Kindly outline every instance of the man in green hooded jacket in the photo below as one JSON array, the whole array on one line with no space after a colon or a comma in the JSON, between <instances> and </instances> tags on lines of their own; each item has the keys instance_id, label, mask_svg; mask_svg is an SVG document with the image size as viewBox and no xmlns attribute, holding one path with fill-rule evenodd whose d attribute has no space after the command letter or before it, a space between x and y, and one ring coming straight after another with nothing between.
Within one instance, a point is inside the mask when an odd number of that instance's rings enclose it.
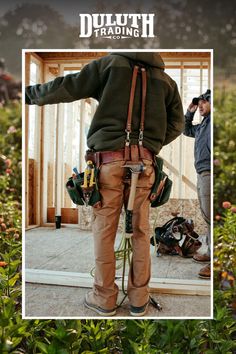
<instances>
[{"instance_id":1,"label":"man in green hooded jacket","mask_svg":"<svg viewBox=\"0 0 236 354\"><path fill-rule=\"evenodd\" d=\"M118 287L115 282L115 265L114 244L121 210L123 205L127 206L130 185L127 181L126 174L124 149L127 137L126 127L133 71L135 64L145 68L147 79L144 128L142 140L144 154L142 158L137 154L140 136L140 122L142 94L142 77L138 74L136 86L132 114L132 122L129 137L129 144L137 159L145 164L145 170L140 174L136 190L133 213L132 262L130 267L127 292L130 303L130 314L134 316L141 316L145 314L149 303L150 256L149 211L150 202L149 197L155 178L153 163L153 156L158 154L163 146L170 143L180 135L184 128L184 115L181 101L176 83L164 72L164 64L160 55L152 52L115 52L89 63L78 73L56 78L52 81L41 85L27 86L26 91L26 104L42 105L73 101L90 97L95 99L100 103L93 117L87 137L87 145L92 152L100 154L99 173L99 187L101 195L102 208L93 209L94 215L93 227L95 251L95 274L93 290L86 295L85 306L103 316L115 316Z\"/></svg>"}]
</instances>

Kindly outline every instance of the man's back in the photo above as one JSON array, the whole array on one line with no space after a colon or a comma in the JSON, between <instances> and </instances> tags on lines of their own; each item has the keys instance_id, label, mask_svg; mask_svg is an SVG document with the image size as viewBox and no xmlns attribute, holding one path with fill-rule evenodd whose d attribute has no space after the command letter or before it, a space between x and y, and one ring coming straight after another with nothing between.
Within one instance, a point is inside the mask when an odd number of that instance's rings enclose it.
<instances>
[{"instance_id":1,"label":"man's back","mask_svg":"<svg viewBox=\"0 0 236 354\"><path fill-rule=\"evenodd\" d=\"M41 85L30 86L26 88L26 103L42 105L63 102L69 102L80 99L90 97L97 99L99 104L91 123L87 138L87 143L89 148L97 151L112 150L120 149L124 147L126 134L125 131L133 68L135 64L139 63L145 66L147 73L147 92L145 114L144 136L143 145L150 150L157 154L164 145L169 143L182 133L184 125L184 118L181 100L178 91L176 83L164 72L164 63L158 53L144 52L132 53L114 53L106 56L98 60L93 61L87 65L78 73L56 78L54 81ZM141 99L141 78L138 76L133 110L131 140L131 144L137 144L139 131Z\"/></svg>"},{"instance_id":2,"label":"man's back","mask_svg":"<svg viewBox=\"0 0 236 354\"><path fill-rule=\"evenodd\" d=\"M173 140L181 131L183 127L183 115L182 106L176 84L164 71L164 64L158 53L132 53L114 53L97 61L100 83L101 81L100 91L98 95L99 105L91 125L88 135L88 146L93 149L98 150L115 150L124 147L125 137L125 130L133 69L134 65L138 63L146 68L147 72L147 91L145 115L144 146L157 154L163 145ZM137 144L138 140L140 120L141 96L141 75L138 75L137 84L135 95L132 122L131 144ZM168 124L172 124L172 129L168 130Z\"/></svg>"}]
</instances>

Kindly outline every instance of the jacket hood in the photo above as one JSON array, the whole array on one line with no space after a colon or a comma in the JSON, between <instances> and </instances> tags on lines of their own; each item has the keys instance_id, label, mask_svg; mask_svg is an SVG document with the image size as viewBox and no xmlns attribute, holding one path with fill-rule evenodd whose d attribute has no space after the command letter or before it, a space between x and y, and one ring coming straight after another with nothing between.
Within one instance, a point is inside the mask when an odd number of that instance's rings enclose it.
<instances>
[{"instance_id":1,"label":"jacket hood","mask_svg":"<svg viewBox=\"0 0 236 354\"><path fill-rule=\"evenodd\" d=\"M118 55L123 56L134 61L139 62L150 65L151 66L159 68L164 70L165 66L165 65L159 53L155 52L117 52L115 53L111 53L111 55Z\"/></svg>"}]
</instances>

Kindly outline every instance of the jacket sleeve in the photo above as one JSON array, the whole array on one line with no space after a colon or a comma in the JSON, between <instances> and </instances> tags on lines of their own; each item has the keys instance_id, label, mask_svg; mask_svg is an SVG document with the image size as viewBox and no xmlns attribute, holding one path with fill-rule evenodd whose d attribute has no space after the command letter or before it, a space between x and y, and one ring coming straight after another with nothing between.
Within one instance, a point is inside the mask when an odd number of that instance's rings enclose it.
<instances>
[{"instance_id":1,"label":"jacket sleeve","mask_svg":"<svg viewBox=\"0 0 236 354\"><path fill-rule=\"evenodd\" d=\"M167 106L167 128L165 140L163 145L167 145L168 144L175 139L183 132L184 126L184 116L181 98L180 97L176 83L174 83L174 89L170 102Z\"/></svg>"},{"instance_id":2,"label":"jacket sleeve","mask_svg":"<svg viewBox=\"0 0 236 354\"><path fill-rule=\"evenodd\" d=\"M48 104L54 104L64 102L70 102L84 98L92 97L93 98L98 99L99 81L99 75L96 61L94 61L84 67L80 72L73 74L69 74L63 77L58 77L54 80L43 84L39 84L31 86L26 87L25 92L25 100L26 104L35 104L40 106Z\"/></svg>"},{"instance_id":3,"label":"jacket sleeve","mask_svg":"<svg viewBox=\"0 0 236 354\"><path fill-rule=\"evenodd\" d=\"M195 135L196 131L199 125L200 124L193 125L192 123L194 116L195 112L190 112L188 109L185 115L185 126L183 134L186 136L195 138Z\"/></svg>"}]
</instances>

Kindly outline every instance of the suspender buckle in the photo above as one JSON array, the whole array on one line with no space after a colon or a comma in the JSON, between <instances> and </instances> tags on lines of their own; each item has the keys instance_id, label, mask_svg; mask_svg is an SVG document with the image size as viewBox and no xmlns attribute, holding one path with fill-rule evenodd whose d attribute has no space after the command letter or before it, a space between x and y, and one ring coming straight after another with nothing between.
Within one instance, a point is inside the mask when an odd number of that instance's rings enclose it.
<instances>
[{"instance_id":1,"label":"suspender buckle","mask_svg":"<svg viewBox=\"0 0 236 354\"><path fill-rule=\"evenodd\" d=\"M128 146L130 145L130 132L126 130L126 138L125 145Z\"/></svg>"},{"instance_id":2,"label":"suspender buckle","mask_svg":"<svg viewBox=\"0 0 236 354\"><path fill-rule=\"evenodd\" d=\"M143 141L143 130L140 130L139 135L139 145L142 145Z\"/></svg>"}]
</instances>

